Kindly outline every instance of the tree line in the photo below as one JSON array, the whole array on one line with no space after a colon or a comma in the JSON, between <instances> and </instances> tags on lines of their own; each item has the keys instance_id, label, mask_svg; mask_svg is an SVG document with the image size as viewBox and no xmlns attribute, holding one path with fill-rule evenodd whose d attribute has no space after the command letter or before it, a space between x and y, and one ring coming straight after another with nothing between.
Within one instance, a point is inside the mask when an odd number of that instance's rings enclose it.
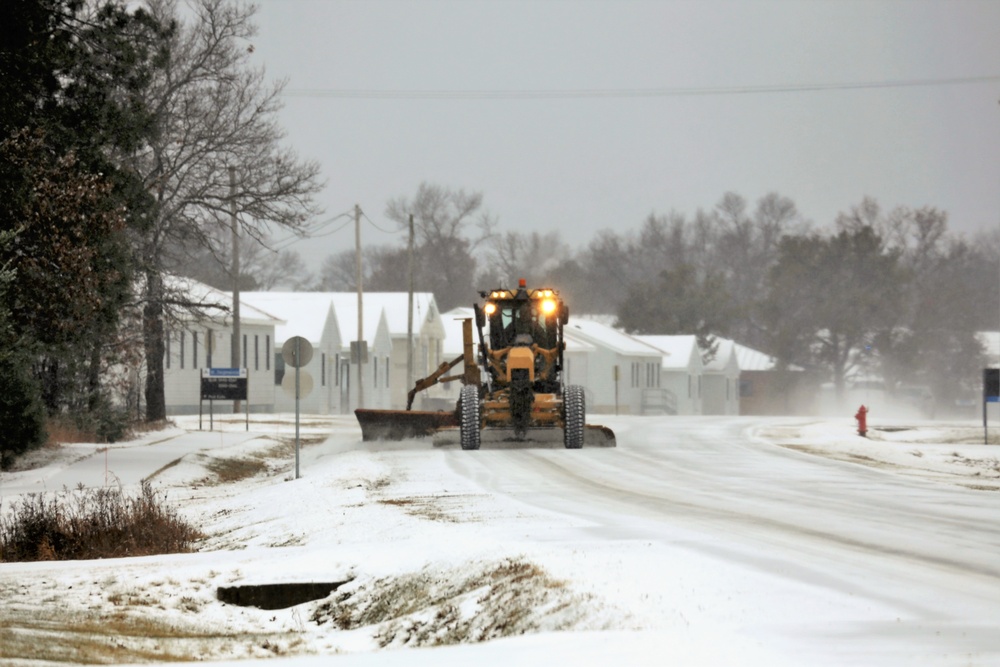
<instances>
[{"instance_id":1,"label":"tree line","mask_svg":"<svg viewBox=\"0 0 1000 667\"><path fill-rule=\"evenodd\" d=\"M772 192L751 203L738 193L725 193L713 207L693 213L652 214L628 231L602 231L581 248L572 249L557 232L500 232L496 219L484 210L482 194L422 183L413 197L388 201L384 215L403 229L412 213L416 229L414 283L416 290L433 292L442 310L470 304L480 289L514 285L518 278L559 288L575 314L613 315L616 325L633 334L696 334L706 361L714 355L719 337L729 338L775 357L778 368L813 370L843 392L852 377L880 377L889 391L910 385L927 386L942 404L977 397L985 350L976 333L996 330L1000 321L1000 233L983 231L970 240L949 230L947 213L933 207L884 209L870 196L840 213L829 227L817 228L803 217L792 200ZM364 249L362 285L372 291L405 291L409 283L409 250L405 240ZM318 276L299 288L350 291L356 288L355 251L349 250L326 258Z\"/></svg>"}]
</instances>

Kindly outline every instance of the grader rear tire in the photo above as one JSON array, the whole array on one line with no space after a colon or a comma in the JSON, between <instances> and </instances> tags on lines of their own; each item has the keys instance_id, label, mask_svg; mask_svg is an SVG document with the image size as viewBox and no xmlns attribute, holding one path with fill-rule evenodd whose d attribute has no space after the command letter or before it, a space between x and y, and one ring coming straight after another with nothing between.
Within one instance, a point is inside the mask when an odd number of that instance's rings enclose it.
<instances>
[{"instance_id":1,"label":"grader rear tire","mask_svg":"<svg viewBox=\"0 0 1000 667\"><path fill-rule=\"evenodd\" d=\"M563 393L564 444L566 449L579 449L583 447L585 422L585 396L583 387L575 385L565 386Z\"/></svg>"},{"instance_id":2,"label":"grader rear tire","mask_svg":"<svg viewBox=\"0 0 1000 667\"><path fill-rule=\"evenodd\" d=\"M481 438L481 411L478 387L471 384L463 387L460 393L460 443L463 450L480 450Z\"/></svg>"}]
</instances>

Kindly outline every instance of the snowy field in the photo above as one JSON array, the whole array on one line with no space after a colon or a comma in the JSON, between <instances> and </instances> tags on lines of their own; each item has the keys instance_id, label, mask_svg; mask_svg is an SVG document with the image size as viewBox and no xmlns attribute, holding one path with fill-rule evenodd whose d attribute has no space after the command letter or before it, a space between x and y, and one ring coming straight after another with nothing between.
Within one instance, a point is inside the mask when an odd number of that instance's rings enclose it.
<instances>
[{"instance_id":1,"label":"snowy field","mask_svg":"<svg viewBox=\"0 0 1000 667\"><path fill-rule=\"evenodd\" d=\"M617 432L617 449L496 448L470 452L425 441L364 444L353 418L303 419L300 478L296 479L290 416L258 416L250 425L216 418L214 432L198 431L197 417L176 419L175 426L118 446L74 445L39 453L22 470L0 473L0 511L7 513L22 494L115 484L132 490L145 478L207 536L193 554L99 561L0 564L0 664L11 667L75 663L269 659L272 665L477 665L760 665L1000 665L1000 445L984 445L981 423L871 422L868 439L857 436L853 420L698 417L590 417ZM330 590L288 608L262 609L219 601L220 588L323 583Z\"/></svg>"}]
</instances>

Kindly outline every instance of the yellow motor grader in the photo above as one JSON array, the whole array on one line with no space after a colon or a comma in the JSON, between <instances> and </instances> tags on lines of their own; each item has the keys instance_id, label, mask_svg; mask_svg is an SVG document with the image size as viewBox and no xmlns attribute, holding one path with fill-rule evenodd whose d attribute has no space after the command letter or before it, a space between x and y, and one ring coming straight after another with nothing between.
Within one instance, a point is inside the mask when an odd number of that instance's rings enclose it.
<instances>
[{"instance_id":1,"label":"yellow motor grader","mask_svg":"<svg viewBox=\"0 0 1000 667\"><path fill-rule=\"evenodd\" d=\"M398 440L424 436L446 437L457 434L462 449L475 450L480 448L483 438L516 441L550 441L561 434L564 447L577 450L585 445L615 446L614 434L606 427L585 424L585 395L582 387L564 384L564 326L568 320L568 308L554 289L529 289L522 278L516 290L500 289L479 293L485 303L474 305L475 325L478 335L478 355L473 352L472 318L463 321L464 350L462 355L441 365L433 374L416 382L409 393L406 411L356 409L364 440ZM455 410L450 412L411 411L416 394L438 383L457 380L463 384ZM448 372L460 363L464 365L462 374L447 376Z\"/></svg>"}]
</instances>

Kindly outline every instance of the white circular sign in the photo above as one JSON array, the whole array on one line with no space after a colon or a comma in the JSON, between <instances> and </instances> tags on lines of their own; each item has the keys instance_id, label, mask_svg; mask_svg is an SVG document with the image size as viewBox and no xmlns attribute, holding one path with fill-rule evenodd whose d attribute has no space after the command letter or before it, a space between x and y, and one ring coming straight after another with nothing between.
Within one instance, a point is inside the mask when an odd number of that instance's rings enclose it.
<instances>
[{"instance_id":1,"label":"white circular sign","mask_svg":"<svg viewBox=\"0 0 1000 667\"><path fill-rule=\"evenodd\" d=\"M299 370L299 399L308 396L312 391L314 387L314 382L310 372ZM281 386L284 392L290 396L295 397L295 370L287 370L282 379Z\"/></svg>"},{"instance_id":2,"label":"white circular sign","mask_svg":"<svg viewBox=\"0 0 1000 667\"><path fill-rule=\"evenodd\" d=\"M306 339L300 336L294 336L286 341L282 347L282 356L287 366L301 368L308 364L313 355L313 348L310 342Z\"/></svg>"}]
</instances>

